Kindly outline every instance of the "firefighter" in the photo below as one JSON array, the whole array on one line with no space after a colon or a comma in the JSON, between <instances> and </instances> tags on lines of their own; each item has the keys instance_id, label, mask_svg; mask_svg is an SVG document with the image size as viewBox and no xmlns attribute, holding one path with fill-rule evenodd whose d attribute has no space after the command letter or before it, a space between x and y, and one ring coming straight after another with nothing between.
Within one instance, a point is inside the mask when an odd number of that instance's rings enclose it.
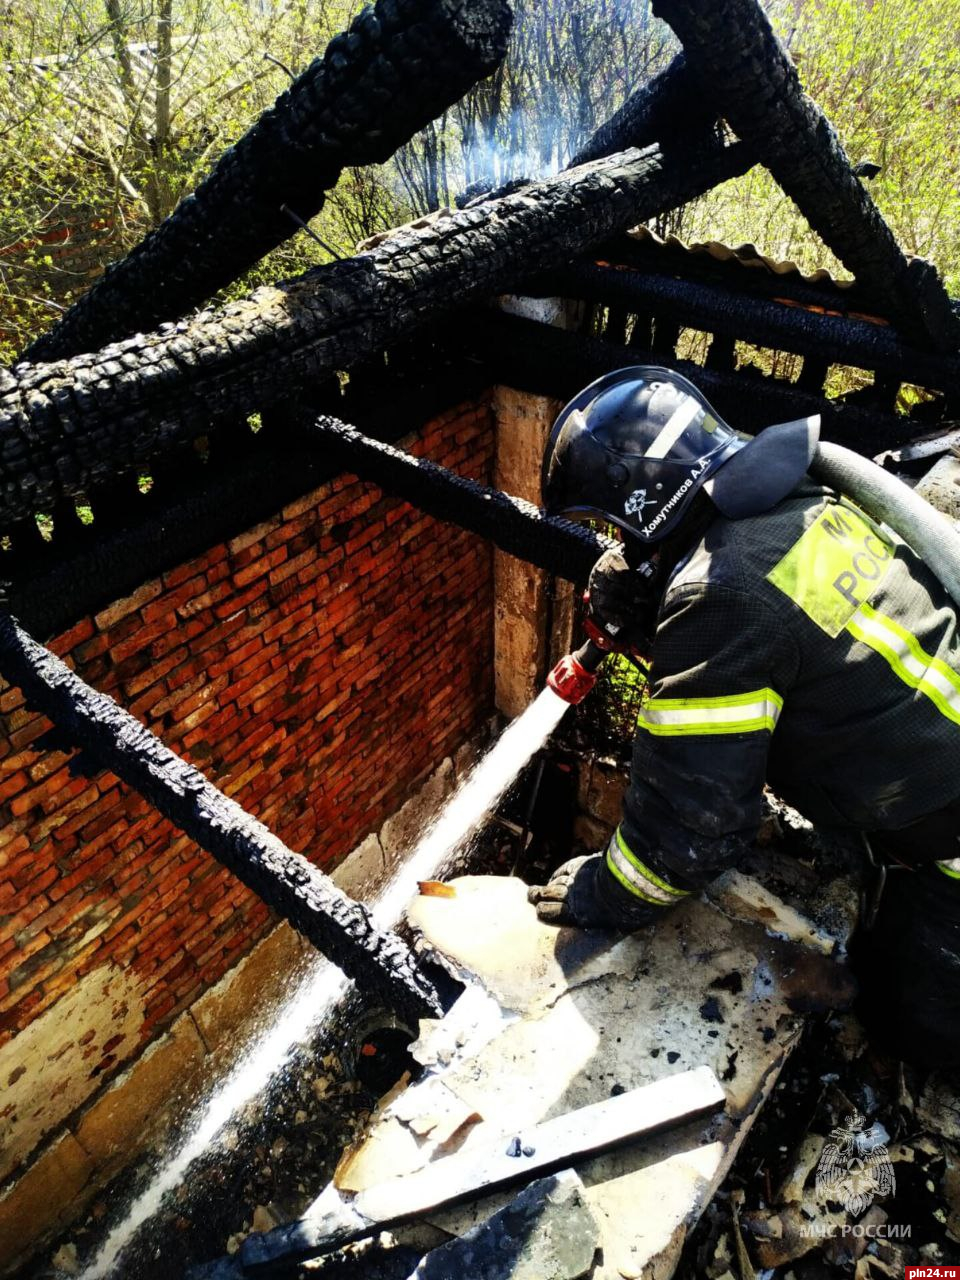
<instances>
[{"instance_id":1,"label":"firefighter","mask_svg":"<svg viewBox=\"0 0 960 1280\"><path fill-rule=\"evenodd\" d=\"M603 854L571 860L529 895L541 918L554 923L632 929L654 922L737 860L759 830L765 784L815 824L863 832L875 855L892 868L874 926L861 943L859 967L867 1014L882 1002L883 1025L896 1031L900 1055L960 1063L960 637L955 606L934 573L889 527L875 522L849 498L814 482L807 472L818 443L818 418L770 427L752 440L730 428L689 381L665 368L635 367L608 374L576 396L557 418L544 459L543 496L548 512L602 522L620 530L621 543L598 560L589 581L589 601L618 647L650 655L651 693L640 714L622 820Z\"/></svg>"}]
</instances>

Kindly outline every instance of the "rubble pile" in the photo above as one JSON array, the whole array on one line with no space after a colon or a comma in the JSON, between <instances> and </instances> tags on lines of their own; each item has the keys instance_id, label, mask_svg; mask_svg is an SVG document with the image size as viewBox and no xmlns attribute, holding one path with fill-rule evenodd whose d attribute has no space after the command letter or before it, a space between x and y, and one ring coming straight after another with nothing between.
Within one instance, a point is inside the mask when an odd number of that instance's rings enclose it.
<instances>
[{"instance_id":1,"label":"rubble pile","mask_svg":"<svg viewBox=\"0 0 960 1280\"><path fill-rule=\"evenodd\" d=\"M960 1257L960 1082L938 1073L917 1071L877 1053L853 1013L827 1017L810 1027L782 1075L729 1176L688 1241L676 1274L679 1280L833 1280L844 1275L859 1280L902 1279L906 1265L955 1264Z\"/></svg>"}]
</instances>

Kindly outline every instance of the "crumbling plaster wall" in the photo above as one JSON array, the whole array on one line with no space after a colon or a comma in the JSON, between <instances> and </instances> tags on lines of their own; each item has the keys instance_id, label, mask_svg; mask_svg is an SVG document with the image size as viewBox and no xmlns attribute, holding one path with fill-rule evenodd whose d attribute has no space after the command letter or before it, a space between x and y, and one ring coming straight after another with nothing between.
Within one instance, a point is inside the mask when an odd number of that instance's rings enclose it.
<instances>
[{"instance_id":1,"label":"crumbling plaster wall","mask_svg":"<svg viewBox=\"0 0 960 1280\"><path fill-rule=\"evenodd\" d=\"M425 812L436 807L453 781L453 754L484 725L492 709L493 575L491 549L478 538L435 521L348 475L294 501L270 520L151 581L50 643L85 679L114 696L286 841L331 872L343 861L348 887L357 888L381 873ZM26 1240L25 1223L52 1230L51 1214L71 1209L154 1135L161 1118L222 1068L225 1048L258 1001L276 999L303 949L290 929L273 930L264 904L112 776L72 778L66 755L37 747L48 722L25 706L18 689L0 692L0 1181L0 1268ZM443 413L403 444L477 480L491 480L494 434L488 399ZM250 998L237 998L239 974L247 972ZM217 995L225 976L234 996Z\"/></svg>"}]
</instances>

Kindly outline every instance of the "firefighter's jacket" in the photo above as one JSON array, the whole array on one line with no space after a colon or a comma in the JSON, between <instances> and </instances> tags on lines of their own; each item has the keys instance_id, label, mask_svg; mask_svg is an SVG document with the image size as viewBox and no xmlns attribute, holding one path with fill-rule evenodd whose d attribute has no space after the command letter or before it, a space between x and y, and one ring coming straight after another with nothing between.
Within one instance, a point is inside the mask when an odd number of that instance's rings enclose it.
<instances>
[{"instance_id":1,"label":"firefighter's jacket","mask_svg":"<svg viewBox=\"0 0 960 1280\"><path fill-rule=\"evenodd\" d=\"M651 697L641 712L623 820L607 851L607 868L635 899L666 906L709 881L734 859L759 828L764 783L814 823L869 831L902 828L955 802L960 794L960 639L957 616L942 585L903 541L848 500L808 480L767 514L736 521L717 518L670 578L659 613L653 653ZM951 851L931 850L928 856L946 859Z\"/></svg>"}]
</instances>

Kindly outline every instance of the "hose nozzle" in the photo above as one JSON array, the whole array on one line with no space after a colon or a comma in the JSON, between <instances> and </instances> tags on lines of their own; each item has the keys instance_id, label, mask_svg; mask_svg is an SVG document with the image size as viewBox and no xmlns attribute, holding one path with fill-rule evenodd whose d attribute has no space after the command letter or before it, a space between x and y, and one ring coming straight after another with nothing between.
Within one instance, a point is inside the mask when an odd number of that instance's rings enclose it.
<instances>
[{"instance_id":1,"label":"hose nozzle","mask_svg":"<svg viewBox=\"0 0 960 1280\"><path fill-rule=\"evenodd\" d=\"M577 651L567 655L560 660L547 677L547 686L562 699L572 705L578 705L593 688L596 681L596 672L607 654L589 638Z\"/></svg>"}]
</instances>

